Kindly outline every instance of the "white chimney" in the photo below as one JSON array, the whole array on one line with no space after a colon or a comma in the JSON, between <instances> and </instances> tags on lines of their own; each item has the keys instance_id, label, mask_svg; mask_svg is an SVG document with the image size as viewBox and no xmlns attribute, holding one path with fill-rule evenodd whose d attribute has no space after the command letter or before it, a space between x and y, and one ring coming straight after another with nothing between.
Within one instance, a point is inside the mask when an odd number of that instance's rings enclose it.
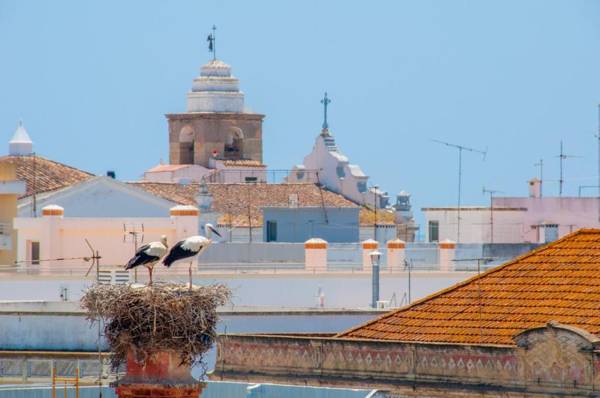
<instances>
[{"instance_id":1,"label":"white chimney","mask_svg":"<svg viewBox=\"0 0 600 398\"><path fill-rule=\"evenodd\" d=\"M21 121L20 120L18 126L12 138L9 142L9 155L17 155L15 156L29 155L33 153L33 144L28 134Z\"/></svg>"},{"instance_id":2,"label":"white chimney","mask_svg":"<svg viewBox=\"0 0 600 398\"><path fill-rule=\"evenodd\" d=\"M542 194L541 191L541 187L542 181L536 178L532 178L528 183L529 189L529 197L536 198L541 198Z\"/></svg>"}]
</instances>

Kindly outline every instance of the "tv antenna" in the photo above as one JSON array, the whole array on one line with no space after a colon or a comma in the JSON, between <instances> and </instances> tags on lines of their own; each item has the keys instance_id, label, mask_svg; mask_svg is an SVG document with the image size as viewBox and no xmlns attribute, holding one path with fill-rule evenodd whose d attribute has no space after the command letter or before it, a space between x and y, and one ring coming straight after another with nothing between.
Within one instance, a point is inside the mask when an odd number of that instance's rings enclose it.
<instances>
[{"instance_id":1,"label":"tv antenna","mask_svg":"<svg viewBox=\"0 0 600 398\"><path fill-rule=\"evenodd\" d=\"M539 167L539 171L540 189L540 197L544 196L543 195L542 193L543 183L543 172L544 162L542 158L540 158L538 162L534 164L535 167Z\"/></svg>"},{"instance_id":2,"label":"tv antenna","mask_svg":"<svg viewBox=\"0 0 600 398\"><path fill-rule=\"evenodd\" d=\"M138 245L144 242L144 236L145 232L143 223L138 225L133 223L129 224L123 223L123 243L130 242L133 244L134 254L138 251ZM138 282L137 267L134 270L134 282L136 283Z\"/></svg>"},{"instance_id":3,"label":"tv antenna","mask_svg":"<svg viewBox=\"0 0 600 398\"><path fill-rule=\"evenodd\" d=\"M493 212L493 198L494 194L503 192L498 190L488 189L484 186L482 189L482 194L484 195L489 194L490 200L490 243L494 243L494 231L493 227L494 223Z\"/></svg>"},{"instance_id":4,"label":"tv antenna","mask_svg":"<svg viewBox=\"0 0 600 398\"><path fill-rule=\"evenodd\" d=\"M100 256L98 251L94 249L92 245L90 243L87 238L84 238L85 242L89 249L92 255L88 257L84 257L85 262L86 261L91 261L90 267L88 269L85 275L87 277L93 268L96 267L96 281L98 284L100 280L99 277L100 273L99 272L100 262L101 256Z\"/></svg>"},{"instance_id":5,"label":"tv antenna","mask_svg":"<svg viewBox=\"0 0 600 398\"><path fill-rule=\"evenodd\" d=\"M462 152L467 151L482 154L482 160L485 161L487 154L487 147L484 151L460 145L450 143L434 139L432 141L458 150L458 184L457 215L457 243L460 243L460 224L461 218L460 214L461 210L461 199L462 177Z\"/></svg>"},{"instance_id":6,"label":"tv antenna","mask_svg":"<svg viewBox=\"0 0 600 398\"><path fill-rule=\"evenodd\" d=\"M560 144L560 153L557 157L559 158L560 166L559 190L559 197L562 196L563 191L564 179L564 160L568 159L569 158L579 158L582 156L570 155L564 154L563 147L563 142L561 139Z\"/></svg>"},{"instance_id":7,"label":"tv antenna","mask_svg":"<svg viewBox=\"0 0 600 398\"><path fill-rule=\"evenodd\" d=\"M98 250L93 247L87 238L83 239L90 250L91 256L87 258L91 260L91 264L87 271L85 275L87 277L92 269L93 269L95 265L96 271L96 284L100 285L100 261L101 257ZM97 347L99 366L98 382L99 392L99 398L102 398L102 382L103 364L101 347L102 329L102 323L98 319L97 343Z\"/></svg>"}]
</instances>

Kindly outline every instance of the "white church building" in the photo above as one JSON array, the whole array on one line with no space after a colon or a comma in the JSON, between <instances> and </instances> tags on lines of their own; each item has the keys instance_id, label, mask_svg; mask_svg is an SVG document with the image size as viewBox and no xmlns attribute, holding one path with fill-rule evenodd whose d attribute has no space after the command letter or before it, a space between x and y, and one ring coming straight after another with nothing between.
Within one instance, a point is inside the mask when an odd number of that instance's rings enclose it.
<instances>
[{"instance_id":1,"label":"white church building","mask_svg":"<svg viewBox=\"0 0 600 398\"><path fill-rule=\"evenodd\" d=\"M324 109L324 122L320 134L316 137L312 152L305 156L303 163L293 167L288 177L288 182L312 182L321 184L331 191L335 192L360 205L378 209L389 209L395 212L396 223L403 239L412 241L417 228L411 209L409 193L403 191L396 197L396 202L392 206L388 193L382 190L376 185L369 184L369 177L363 171L359 165L351 164L348 157L341 152L329 128L327 120L327 107L330 102L326 92L323 101Z\"/></svg>"}]
</instances>

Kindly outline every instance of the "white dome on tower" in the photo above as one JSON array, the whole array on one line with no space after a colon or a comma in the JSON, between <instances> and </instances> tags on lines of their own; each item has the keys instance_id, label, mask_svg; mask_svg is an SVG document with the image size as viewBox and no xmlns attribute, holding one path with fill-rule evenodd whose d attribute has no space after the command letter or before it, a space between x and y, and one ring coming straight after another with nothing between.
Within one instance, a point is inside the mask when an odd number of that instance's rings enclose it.
<instances>
[{"instance_id":1,"label":"white dome on tower","mask_svg":"<svg viewBox=\"0 0 600 398\"><path fill-rule=\"evenodd\" d=\"M29 155L33 153L33 143L30 138L28 134L21 121L20 120L17 128L12 138L9 142L9 155L21 156L24 155Z\"/></svg>"},{"instance_id":2,"label":"white dome on tower","mask_svg":"<svg viewBox=\"0 0 600 398\"><path fill-rule=\"evenodd\" d=\"M210 62L202 66L200 76L193 80L192 90L188 93L187 106L187 112L223 112L242 113L244 108L244 94L239 89L239 80L231 75L231 67L222 61L218 60L211 60Z\"/></svg>"}]
</instances>

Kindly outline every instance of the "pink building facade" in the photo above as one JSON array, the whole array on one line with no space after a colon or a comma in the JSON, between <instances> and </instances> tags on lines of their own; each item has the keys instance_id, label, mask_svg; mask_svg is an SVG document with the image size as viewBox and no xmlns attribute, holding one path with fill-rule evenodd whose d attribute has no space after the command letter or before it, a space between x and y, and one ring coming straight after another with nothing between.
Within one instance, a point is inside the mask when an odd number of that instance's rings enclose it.
<instances>
[{"instance_id":1,"label":"pink building facade","mask_svg":"<svg viewBox=\"0 0 600 398\"><path fill-rule=\"evenodd\" d=\"M456 207L422 208L426 221L426 241L436 242L448 239L462 243L544 243L553 241L567 234L582 228L600 228L600 199L596 197L541 197L540 180L534 179L529 182L529 197L493 197L491 207L461 207L459 212Z\"/></svg>"}]
</instances>

